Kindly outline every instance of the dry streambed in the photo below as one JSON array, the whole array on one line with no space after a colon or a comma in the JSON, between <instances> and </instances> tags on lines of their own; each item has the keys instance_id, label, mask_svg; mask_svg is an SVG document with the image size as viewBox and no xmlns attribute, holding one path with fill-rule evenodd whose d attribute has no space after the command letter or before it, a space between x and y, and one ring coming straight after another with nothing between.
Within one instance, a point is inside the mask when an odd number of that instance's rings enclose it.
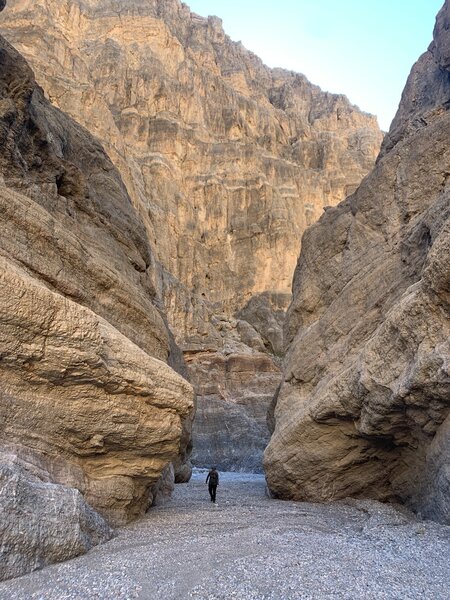
<instances>
[{"instance_id":1,"label":"dry streambed","mask_svg":"<svg viewBox=\"0 0 450 600\"><path fill-rule=\"evenodd\" d=\"M119 530L113 540L82 557L0 585L0 600L138 599L143 600L201 599L282 600L334 598L338 599L419 599L448 600L450 593L450 527L417 520L407 512L369 501L352 501L319 505L269 500L265 495L264 477L254 475L222 474L217 507L210 503L203 473L196 473L190 483L178 486L171 502L164 507L153 509L145 519Z\"/></svg>"}]
</instances>

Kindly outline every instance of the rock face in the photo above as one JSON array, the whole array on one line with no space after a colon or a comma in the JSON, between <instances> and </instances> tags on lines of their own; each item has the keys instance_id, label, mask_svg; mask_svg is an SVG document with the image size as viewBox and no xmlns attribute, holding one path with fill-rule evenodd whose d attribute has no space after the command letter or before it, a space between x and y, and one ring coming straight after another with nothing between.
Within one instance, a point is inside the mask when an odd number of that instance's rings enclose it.
<instances>
[{"instance_id":1,"label":"rock face","mask_svg":"<svg viewBox=\"0 0 450 600\"><path fill-rule=\"evenodd\" d=\"M282 384L275 411L275 430L265 455L265 468L270 489L278 497L313 501L350 496L403 500L429 518L450 522L449 432L450 392L450 189L449 184L450 146L449 1L437 17L434 42L413 68L396 117L384 144L375 169L364 181L354 195L327 213L305 233L294 283L294 299L288 314L285 331L289 347Z\"/></svg>"},{"instance_id":2,"label":"rock face","mask_svg":"<svg viewBox=\"0 0 450 600\"><path fill-rule=\"evenodd\" d=\"M324 93L299 74L266 68L257 57L225 35L219 18L200 19L178 0L11 0L0 25L4 34L28 58L49 98L99 138L122 176L156 259L151 279L162 298L176 340L186 354L192 379L198 384L200 415L194 434L199 448L208 446L208 432L226 436L220 425L222 412L231 406L235 430L232 436L241 439L239 454L213 459L220 466L255 462L254 441L261 433L261 415L280 380L276 360L263 373L260 393L256 380L243 377L238 395L234 379L225 375L224 365L236 360L246 364L246 373L257 372L261 351L269 356L283 354L280 332L285 310L290 300L292 275L299 251L299 241L304 229L318 218L325 206L334 205L354 189L373 165L382 137L374 118L351 106L345 97ZM211 360L221 368L213 392L207 366ZM197 461L209 463L211 456L198 452Z\"/></svg>"},{"instance_id":3,"label":"rock face","mask_svg":"<svg viewBox=\"0 0 450 600\"><path fill-rule=\"evenodd\" d=\"M189 384L165 364L151 357L91 310L51 291L8 260L0 259L1 271L0 316L2 339L0 428L2 443L8 447L23 446L46 458L49 463L47 470L55 469L55 480L73 485L83 492L88 502L115 523L123 523L142 514L150 505L149 487L157 481L166 465L178 454L182 429L181 419L189 409L192 395ZM53 465L52 456L58 464Z\"/></svg>"},{"instance_id":4,"label":"rock face","mask_svg":"<svg viewBox=\"0 0 450 600\"><path fill-rule=\"evenodd\" d=\"M194 424L195 444L192 458L193 462L203 465L219 465L222 470L249 472L257 472L262 469L261 458L269 439L269 433L267 425L267 410L280 379L280 370L265 353L247 355L241 354L232 354L228 356L218 353L206 354L196 357L190 369L192 378L191 382L198 391L197 410Z\"/></svg>"},{"instance_id":5,"label":"rock face","mask_svg":"<svg viewBox=\"0 0 450 600\"><path fill-rule=\"evenodd\" d=\"M155 268L146 234L119 175L97 141L89 133L47 102L25 60L1 37L0 50L0 167L3 179L0 186L0 212L2 224L0 250L0 450L17 455L38 472L50 474L45 481L77 488L91 505L113 524L123 523L145 512L152 500L151 492L167 465L184 451L180 446L193 406L193 388L164 362L169 360L169 339L154 284ZM30 545L36 541L31 530Z\"/></svg>"},{"instance_id":6,"label":"rock face","mask_svg":"<svg viewBox=\"0 0 450 600\"><path fill-rule=\"evenodd\" d=\"M84 553L97 544L109 540L112 536L112 531L103 519L87 504L79 491L59 485L44 482L14 461L8 462L2 455L0 466L0 504L2 517L0 523L0 537L2 541L0 551L0 581L21 575L54 563L69 559Z\"/></svg>"}]
</instances>

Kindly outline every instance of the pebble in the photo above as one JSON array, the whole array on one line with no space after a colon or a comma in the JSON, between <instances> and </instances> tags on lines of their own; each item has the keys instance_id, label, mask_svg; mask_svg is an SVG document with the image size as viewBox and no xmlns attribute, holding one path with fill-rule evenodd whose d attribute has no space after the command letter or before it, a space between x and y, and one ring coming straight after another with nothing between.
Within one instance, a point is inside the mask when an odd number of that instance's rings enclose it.
<instances>
[{"instance_id":1,"label":"pebble","mask_svg":"<svg viewBox=\"0 0 450 600\"><path fill-rule=\"evenodd\" d=\"M222 473L218 492L218 506L210 505L204 472L196 472L189 484L178 485L171 501L165 506L152 509L142 520L118 530L114 539L79 558L0 584L0 600L231 600L235 598L241 600L448 600L450 596L450 527L420 520L404 509L371 501L353 500L324 504L283 502L266 498L264 477L259 475Z\"/></svg>"}]
</instances>

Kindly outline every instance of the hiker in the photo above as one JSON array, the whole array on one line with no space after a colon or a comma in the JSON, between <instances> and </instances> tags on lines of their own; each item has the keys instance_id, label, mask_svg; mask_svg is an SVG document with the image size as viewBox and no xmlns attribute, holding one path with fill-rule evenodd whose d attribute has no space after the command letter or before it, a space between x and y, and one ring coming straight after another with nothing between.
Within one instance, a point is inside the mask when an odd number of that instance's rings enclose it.
<instances>
[{"instance_id":1,"label":"hiker","mask_svg":"<svg viewBox=\"0 0 450 600\"><path fill-rule=\"evenodd\" d=\"M206 481L206 485L209 482L208 488L211 500L214 504L216 501L216 493L217 487L219 483L219 474L217 471L216 467L212 467L207 476Z\"/></svg>"}]
</instances>

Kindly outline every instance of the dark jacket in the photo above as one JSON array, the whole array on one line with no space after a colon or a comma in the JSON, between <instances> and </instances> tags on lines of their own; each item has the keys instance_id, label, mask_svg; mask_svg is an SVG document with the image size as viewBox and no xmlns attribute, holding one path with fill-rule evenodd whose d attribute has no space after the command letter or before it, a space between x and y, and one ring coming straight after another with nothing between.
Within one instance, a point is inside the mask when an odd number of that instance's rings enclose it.
<instances>
[{"instance_id":1,"label":"dark jacket","mask_svg":"<svg viewBox=\"0 0 450 600\"><path fill-rule=\"evenodd\" d=\"M210 485L216 485L216 487L219 483L219 475L217 471L218 470L212 469L208 474L207 478L206 479L206 483L208 483L208 480Z\"/></svg>"}]
</instances>

